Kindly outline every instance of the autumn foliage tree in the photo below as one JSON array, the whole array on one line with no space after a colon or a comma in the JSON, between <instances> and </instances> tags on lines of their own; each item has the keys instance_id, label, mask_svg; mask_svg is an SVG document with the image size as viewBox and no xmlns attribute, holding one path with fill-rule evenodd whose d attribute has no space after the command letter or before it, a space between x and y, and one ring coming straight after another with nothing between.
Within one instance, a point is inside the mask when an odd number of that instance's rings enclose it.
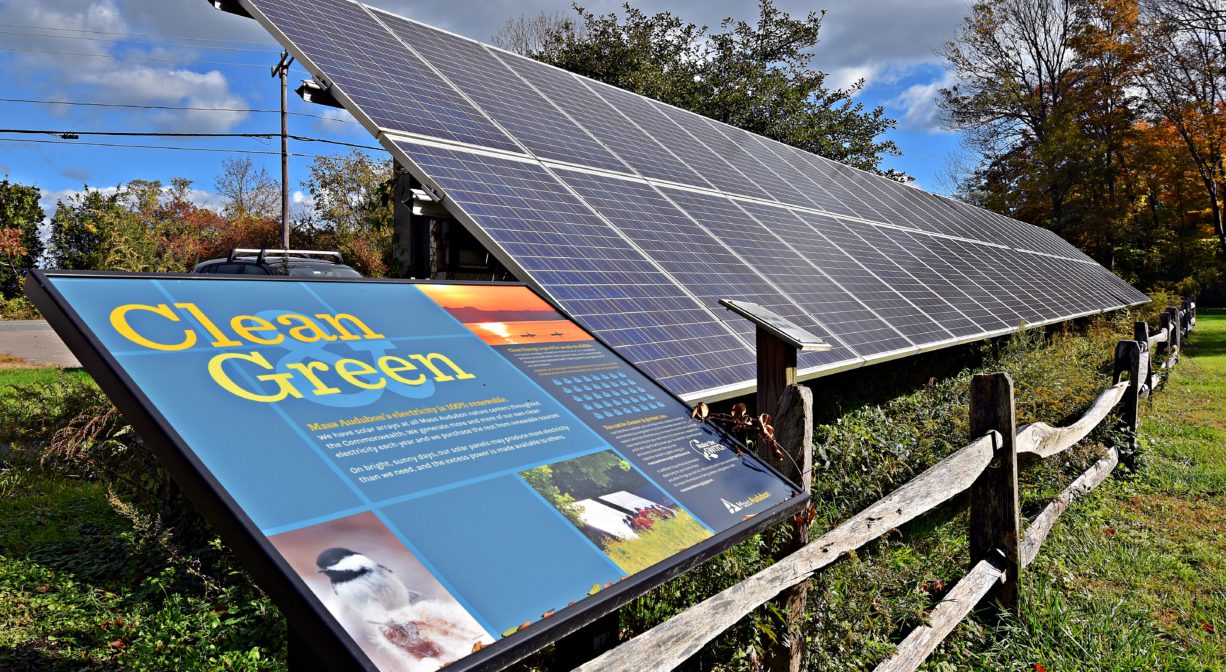
<instances>
[{"instance_id":1,"label":"autumn foliage tree","mask_svg":"<svg viewBox=\"0 0 1226 672\"><path fill-rule=\"evenodd\" d=\"M350 265L368 277L384 277L392 266L393 204L393 163L387 159L377 159L361 151L354 150L346 155L322 156L316 159L304 184L310 196L311 206L297 225L295 236L304 244L316 249L334 249L340 251Z\"/></svg>"},{"instance_id":2,"label":"autumn foliage tree","mask_svg":"<svg viewBox=\"0 0 1226 672\"><path fill-rule=\"evenodd\" d=\"M86 188L59 201L51 223L47 262L55 268L160 272L189 272L199 261L226 256L234 248L281 248L279 195L273 208L269 199L277 187L247 161L226 161L217 182L224 203L218 211L194 203L191 181L175 178L168 184L153 180L137 180L109 189ZM291 229L291 240L297 248L340 250L348 263L367 276L385 276L392 253L392 163L356 151L346 155L317 157L304 184L312 198ZM26 248L18 246L20 237L0 226L0 261ZM43 218L39 209L36 222Z\"/></svg>"},{"instance_id":3,"label":"autumn foliage tree","mask_svg":"<svg viewBox=\"0 0 1226 672\"><path fill-rule=\"evenodd\" d=\"M1226 249L1221 233L1223 133L1220 91L1207 81L1226 74L1226 68L1206 65L1226 52L1188 45L1213 43L1209 36L1226 34L1226 13L1219 10L1213 19L1187 7L1214 4L1217 0L979 0L944 50L956 82L942 92L940 101L950 128L964 131L969 147L981 158L976 168L962 177L962 196L985 207L1050 228L1120 274L1145 287L1164 287L1187 294L1221 281ZM1168 18L1182 10L1183 22Z\"/></svg>"},{"instance_id":4,"label":"autumn foliage tree","mask_svg":"<svg viewBox=\"0 0 1226 672\"><path fill-rule=\"evenodd\" d=\"M35 187L13 183L6 179L0 182L0 299L12 299L20 294L25 273L36 266L43 252L43 244L39 231L45 215L39 203L41 192Z\"/></svg>"}]
</instances>

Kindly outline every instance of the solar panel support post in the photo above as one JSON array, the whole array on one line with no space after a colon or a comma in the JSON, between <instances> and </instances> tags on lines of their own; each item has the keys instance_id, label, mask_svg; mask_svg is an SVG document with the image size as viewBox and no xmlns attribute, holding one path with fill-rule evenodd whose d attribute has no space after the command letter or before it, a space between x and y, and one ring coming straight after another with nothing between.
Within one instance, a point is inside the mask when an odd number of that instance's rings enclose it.
<instances>
[{"instance_id":1,"label":"solar panel support post","mask_svg":"<svg viewBox=\"0 0 1226 672\"><path fill-rule=\"evenodd\" d=\"M422 187L420 183L406 170L397 163L393 194L394 206L393 221L395 238L394 249L399 276L417 279L427 279L431 277L432 271L430 259L431 218L416 213L413 191Z\"/></svg>"}]
</instances>

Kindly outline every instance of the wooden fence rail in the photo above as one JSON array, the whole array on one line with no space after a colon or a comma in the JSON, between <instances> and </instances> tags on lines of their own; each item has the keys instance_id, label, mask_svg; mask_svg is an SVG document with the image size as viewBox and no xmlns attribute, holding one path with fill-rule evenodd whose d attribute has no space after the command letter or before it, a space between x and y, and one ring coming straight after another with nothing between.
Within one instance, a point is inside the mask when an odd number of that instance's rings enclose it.
<instances>
[{"instance_id":1,"label":"wooden fence rail","mask_svg":"<svg viewBox=\"0 0 1226 672\"><path fill-rule=\"evenodd\" d=\"M576 672L666 671L676 668L731 626L787 589L803 583L844 554L857 549L973 488L971 526L972 563L970 570L930 612L929 622L910 633L877 671L903 672L916 669L958 624L988 596L1015 609L1020 570L1032 562L1057 519L1075 499L1103 483L1120 461L1135 450L1137 399L1160 382L1149 366L1151 348L1164 344L1162 368L1171 368L1177 359L1181 338L1195 323L1195 303L1185 302L1182 309L1168 308L1158 332L1151 336L1138 325L1135 341L1121 341L1116 350L1115 379L1078 420L1062 428L1037 422L1014 431L1012 381L1004 374L980 374L972 383L972 429L981 431L981 436L818 538L743 581L695 605L642 634L575 668ZM1111 415L1120 406L1121 426L1130 443L1109 448L1103 457L1077 478L1026 527L1024 535L1018 534L1016 464L1018 454L1044 460L1077 444Z\"/></svg>"}]
</instances>

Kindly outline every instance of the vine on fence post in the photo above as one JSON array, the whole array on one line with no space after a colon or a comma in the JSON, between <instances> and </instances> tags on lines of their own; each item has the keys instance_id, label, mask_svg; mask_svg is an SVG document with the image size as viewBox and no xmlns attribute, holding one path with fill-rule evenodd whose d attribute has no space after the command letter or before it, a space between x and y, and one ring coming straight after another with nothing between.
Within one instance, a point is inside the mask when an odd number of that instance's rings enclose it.
<instances>
[{"instance_id":1,"label":"vine on fence post","mask_svg":"<svg viewBox=\"0 0 1226 672\"><path fill-rule=\"evenodd\" d=\"M975 440L994 430L1001 438L995 443L993 459L970 488L970 520L969 529L970 567L988 557L1004 571L1004 582L995 586L984 599L998 603L1002 609L1021 615L1018 598L1021 566L1018 551L1020 536L1020 509L1017 476L1016 429L1012 380L1007 373L977 374L972 380L970 409L971 439Z\"/></svg>"}]
</instances>

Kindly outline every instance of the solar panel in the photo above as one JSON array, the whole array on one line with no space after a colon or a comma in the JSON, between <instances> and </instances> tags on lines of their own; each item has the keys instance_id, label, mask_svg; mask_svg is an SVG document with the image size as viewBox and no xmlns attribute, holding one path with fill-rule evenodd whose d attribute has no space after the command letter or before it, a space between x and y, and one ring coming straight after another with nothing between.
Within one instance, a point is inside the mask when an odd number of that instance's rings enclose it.
<instances>
[{"instance_id":1,"label":"solar panel","mask_svg":"<svg viewBox=\"0 0 1226 672\"><path fill-rule=\"evenodd\" d=\"M368 130L387 129L414 133L509 151L518 151L517 145L421 60L387 32L362 6L345 0L313 0L307 3L288 0L261 0L248 8L285 45L303 45L303 49L294 49L297 60L351 102L350 110L359 120L367 120Z\"/></svg>"},{"instance_id":2,"label":"solar panel","mask_svg":"<svg viewBox=\"0 0 1226 672\"><path fill-rule=\"evenodd\" d=\"M768 198L768 194L749 180L733 166L670 119L663 111L660 103L599 82L576 80L604 100L619 113L697 173L703 182L693 186L708 186L720 190L752 197Z\"/></svg>"},{"instance_id":3,"label":"solar panel","mask_svg":"<svg viewBox=\"0 0 1226 672\"><path fill-rule=\"evenodd\" d=\"M480 44L453 38L449 35L383 12L377 12L376 16L399 38L434 67L529 152L537 156L608 170L624 171L626 166L511 71L505 64Z\"/></svg>"},{"instance_id":4,"label":"solar panel","mask_svg":"<svg viewBox=\"0 0 1226 672\"><path fill-rule=\"evenodd\" d=\"M931 318L953 337L965 337L985 332L974 319L954 305L950 299L960 298L956 288L915 261L911 255L883 233L878 226L846 223L845 227L849 233L841 247Z\"/></svg>"},{"instance_id":5,"label":"solar panel","mask_svg":"<svg viewBox=\"0 0 1226 672\"><path fill-rule=\"evenodd\" d=\"M586 327L681 396L707 399L748 391L754 386L754 326L717 305L724 298L755 302L825 337L835 348L800 355L801 374L814 375L919 351L1144 302L1147 298L1050 231L852 168L768 138L349 0L240 0L241 4L350 110L414 176L442 196L442 203L510 270L548 296Z\"/></svg>"},{"instance_id":6,"label":"solar panel","mask_svg":"<svg viewBox=\"0 0 1226 672\"><path fill-rule=\"evenodd\" d=\"M674 183L709 186L702 178L666 149L588 88L581 85L572 74L537 62L516 57L494 50L494 54L524 80L553 101L565 101L568 114L599 142L626 163L633 172L646 178Z\"/></svg>"},{"instance_id":7,"label":"solar panel","mask_svg":"<svg viewBox=\"0 0 1226 672\"><path fill-rule=\"evenodd\" d=\"M576 320L621 352L627 353L652 376L674 389L718 387L728 379L753 377L752 350L721 321L722 312L714 314L644 257L638 250L542 167L530 162L509 160L429 146L403 143L398 146L418 160L464 214L483 223L482 231L489 236L489 246L515 260L517 273L536 279Z\"/></svg>"}]
</instances>

